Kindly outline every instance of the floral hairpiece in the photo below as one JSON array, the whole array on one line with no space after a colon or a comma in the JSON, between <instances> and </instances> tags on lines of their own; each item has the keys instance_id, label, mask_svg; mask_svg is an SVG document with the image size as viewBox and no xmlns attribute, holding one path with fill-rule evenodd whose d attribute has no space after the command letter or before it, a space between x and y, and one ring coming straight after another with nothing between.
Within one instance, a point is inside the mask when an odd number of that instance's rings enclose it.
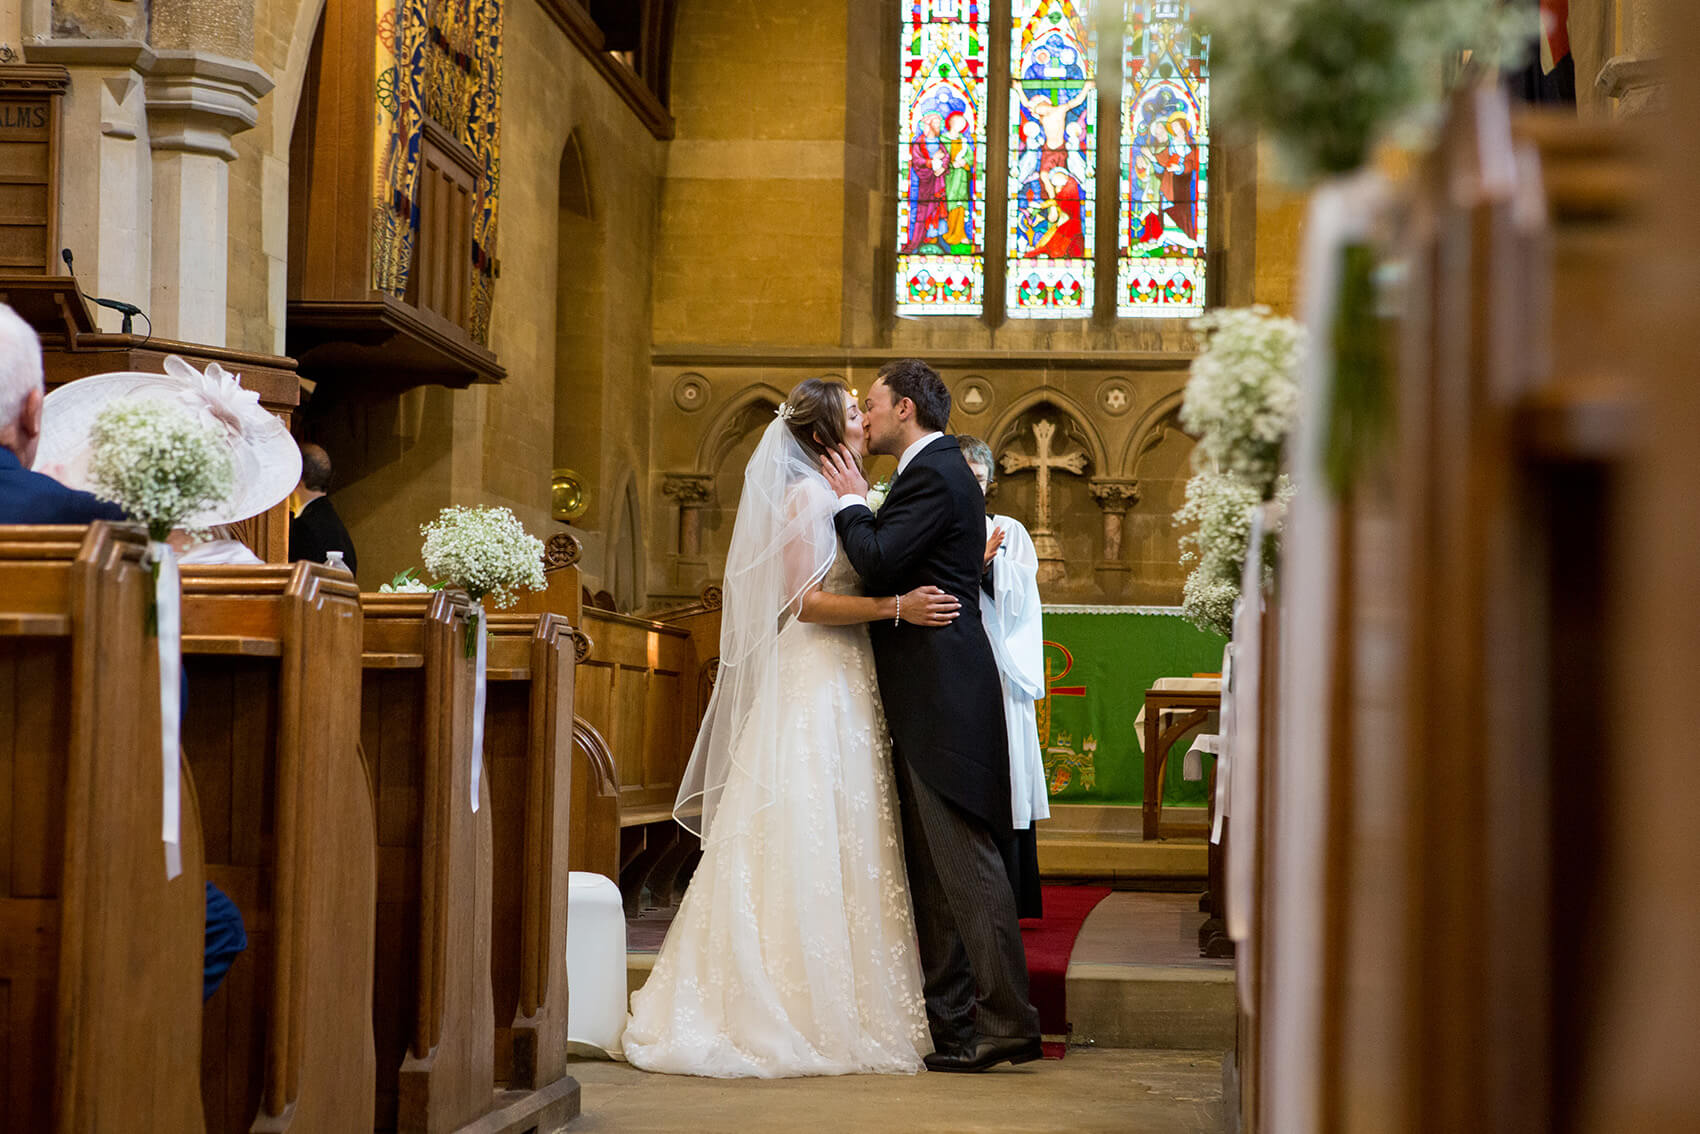
<instances>
[{"instance_id":1,"label":"floral hairpiece","mask_svg":"<svg viewBox=\"0 0 1700 1134\"><path fill-rule=\"evenodd\" d=\"M782 402L775 411L775 414L779 419L788 423L794 420L795 416L795 412L794 408L790 406L788 402Z\"/></svg>"}]
</instances>

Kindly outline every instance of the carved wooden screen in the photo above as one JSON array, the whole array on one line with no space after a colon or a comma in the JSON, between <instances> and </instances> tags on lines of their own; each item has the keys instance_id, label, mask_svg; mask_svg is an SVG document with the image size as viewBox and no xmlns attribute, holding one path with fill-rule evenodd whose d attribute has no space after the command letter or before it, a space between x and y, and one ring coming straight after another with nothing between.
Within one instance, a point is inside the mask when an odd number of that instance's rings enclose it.
<instances>
[{"instance_id":1,"label":"carved wooden screen","mask_svg":"<svg viewBox=\"0 0 1700 1134\"><path fill-rule=\"evenodd\" d=\"M459 327L470 328L474 215L478 199L478 168L475 155L428 119L420 143L420 178L418 188L419 227L414 250L414 260L408 280L406 299L420 309L431 311Z\"/></svg>"}]
</instances>

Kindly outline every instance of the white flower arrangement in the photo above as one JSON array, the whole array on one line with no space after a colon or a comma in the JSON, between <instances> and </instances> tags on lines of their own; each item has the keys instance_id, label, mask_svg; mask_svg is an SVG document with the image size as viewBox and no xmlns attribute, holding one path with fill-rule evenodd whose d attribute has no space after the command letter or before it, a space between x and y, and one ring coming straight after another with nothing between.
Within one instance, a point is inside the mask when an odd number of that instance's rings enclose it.
<instances>
[{"instance_id":1,"label":"white flower arrangement","mask_svg":"<svg viewBox=\"0 0 1700 1134\"><path fill-rule=\"evenodd\" d=\"M505 507L480 508L455 506L443 509L436 520L421 527L423 537L422 560L427 571L434 576L466 591L478 603L488 596L498 610L517 602L519 589L542 590L547 586L543 568L544 543L527 533L513 513Z\"/></svg>"},{"instance_id":2,"label":"white flower arrangement","mask_svg":"<svg viewBox=\"0 0 1700 1134\"><path fill-rule=\"evenodd\" d=\"M116 402L97 415L90 432L89 477L98 495L119 505L131 516L147 525L151 540L162 541L187 518L228 497L234 486L233 463L218 429L199 420L189 411L164 401L141 399Z\"/></svg>"},{"instance_id":3,"label":"white flower arrangement","mask_svg":"<svg viewBox=\"0 0 1700 1134\"><path fill-rule=\"evenodd\" d=\"M872 512L877 514L889 494L891 487L891 478L884 478L869 489L867 495L867 505Z\"/></svg>"},{"instance_id":4,"label":"white flower arrangement","mask_svg":"<svg viewBox=\"0 0 1700 1134\"><path fill-rule=\"evenodd\" d=\"M1267 493L1279 471L1282 446L1292 427L1298 405L1297 373L1304 342L1303 328L1291 319L1274 317L1266 306L1215 311L1193 322L1205 339L1204 349L1192 363L1180 417L1181 425L1200 438L1199 450L1205 460Z\"/></svg>"},{"instance_id":5,"label":"white flower arrangement","mask_svg":"<svg viewBox=\"0 0 1700 1134\"><path fill-rule=\"evenodd\" d=\"M1198 0L1198 15L1213 28L1213 70L1225 100L1238 118L1264 126L1290 170L1304 176L1342 174L1364 165L1377 141L1427 116L1442 100L1444 68L1467 51L1490 72L1515 60L1527 48L1537 29L1532 5L1502 5L1499 0Z\"/></svg>"},{"instance_id":6,"label":"white flower arrangement","mask_svg":"<svg viewBox=\"0 0 1700 1134\"><path fill-rule=\"evenodd\" d=\"M1253 512L1263 500L1290 498L1294 486L1280 471L1284 445L1295 420L1298 402L1297 376L1304 348L1304 330L1292 320L1274 317L1266 307L1216 310L1194 324L1205 337L1204 350L1193 362L1180 417L1183 426L1200 437L1194 453L1195 473L1187 484L1185 505L1173 515L1175 524L1192 528L1181 537L1182 562L1195 564L1183 588L1182 612L1199 627L1229 637L1250 537ZM1265 571L1273 570L1274 540L1265 543Z\"/></svg>"}]
</instances>

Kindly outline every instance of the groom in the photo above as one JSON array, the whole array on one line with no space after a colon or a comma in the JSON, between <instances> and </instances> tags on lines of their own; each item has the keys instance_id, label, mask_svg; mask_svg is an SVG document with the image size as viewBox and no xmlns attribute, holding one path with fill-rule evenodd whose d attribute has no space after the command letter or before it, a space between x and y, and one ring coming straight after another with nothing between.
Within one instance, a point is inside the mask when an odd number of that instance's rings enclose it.
<instances>
[{"instance_id":1,"label":"groom","mask_svg":"<svg viewBox=\"0 0 1700 1134\"><path fill-rule=\"evenodd\" d=\"M919 360L905 359L884 365L867 396L864 418L869 451L899 457L898 472L877 517L865 504L867 484L849 451L842 447L822 460L823 471L840 499L835 523L846 553L870 594L897 595L930 583L962 601L961 617L945 628L876 623L871 628L881 695L892 736L903 829L935 1053L925 1060L930 1070L968 1072L1037 1059L1041 1054L1038 1016L1028 1000L1028 978L1014 900L999 850L999 840L1011 837L1011 793L1002 694L995 661L977 609L987 530L983 496L954 439L943 434L951 408L950 394L935 371Z\"/></svg>"}]
</instances>

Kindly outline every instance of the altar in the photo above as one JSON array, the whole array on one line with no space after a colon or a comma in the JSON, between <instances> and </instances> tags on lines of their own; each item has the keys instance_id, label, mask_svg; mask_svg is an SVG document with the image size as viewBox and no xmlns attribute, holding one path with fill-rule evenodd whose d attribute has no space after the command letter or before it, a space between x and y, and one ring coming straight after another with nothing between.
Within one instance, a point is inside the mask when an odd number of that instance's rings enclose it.
<instances>
[{"instance_id":1,"label":"altar","mask_svg":"<svg viewBox=\"0 0 1700 1134\"><path fill-rule=\"evenodd\" d=\"M1142 805L1145 757L1138 723L1147 690L1160 678L1220 672L1226 639L1194 627L1175 607L1046 605L1042 613L1048 696L1038 703L1037 724L1052 804ZM1202 806L1206 799L1207 779L1187 781L1181 772L1183 742L1178 743L1162 793L1165 805ZM1213 756L1203 756L1206 777Z\"/></svg>"}]
</instances>

